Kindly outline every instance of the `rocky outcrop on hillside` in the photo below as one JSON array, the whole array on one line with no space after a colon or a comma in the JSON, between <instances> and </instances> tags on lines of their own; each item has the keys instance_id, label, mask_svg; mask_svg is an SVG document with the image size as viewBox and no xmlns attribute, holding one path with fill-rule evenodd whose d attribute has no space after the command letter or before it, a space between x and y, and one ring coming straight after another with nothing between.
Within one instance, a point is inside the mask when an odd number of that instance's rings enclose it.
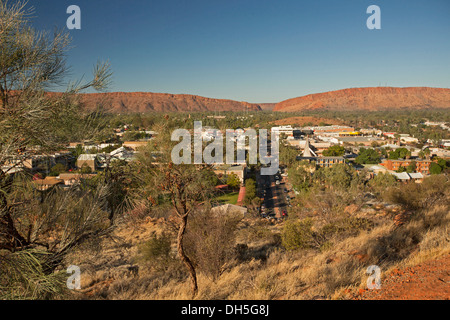
<instances>
[{"instance_id":1,"label":"rocky outcrop on hillside","mask_svg":"<svg viewBox=\"0 0 450 320\"><path fill-rule=\"evenodd\" d=\"M393 87L369 87L365 88L353 88L327 92L308 95L286 100L279 103L275 106L274 111L280 111L291 112L307 110L357 110L378 111L396 109L416 109L439 108L450 108L450 89L444 88L414 87L401 88Z\"/></svg>"}]
</instances>

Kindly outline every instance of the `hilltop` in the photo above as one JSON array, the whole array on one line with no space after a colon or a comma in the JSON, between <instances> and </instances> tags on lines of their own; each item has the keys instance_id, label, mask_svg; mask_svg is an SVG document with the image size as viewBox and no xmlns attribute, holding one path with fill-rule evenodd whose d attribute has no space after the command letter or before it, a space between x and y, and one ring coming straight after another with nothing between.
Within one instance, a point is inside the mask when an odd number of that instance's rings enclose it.
<instances>
[{"instance_id":1,"label":"hilltop","mask_svg":"<svg viewBox=\"0 0 450 320\"><path fill-rule=\"evenodd\" d=\"M368 87L366 88L352 88L334 91L313 94L286 100L276 104L274 111L293 112L307 110L334 110L338 111L347 110L355 110L378 111L394 109L413 109L436 108L450 108L450 89L444 88L414 87L403 88L389 87Z\"/></svg>"},{"instance_id":2,"label":"hilltop","mask_svg":"<svg viewBox=\"0 0 450 320\"><path fill-rule=\"evenodd\" d=\"M183 94L152 93L150 92L114 92L112 93L92 93L80 94L80 101L89 108L94 108L100 104L104 106L112 112L117 113L136 113L149 112L153 111L157 112L192 111L190 112L201 111L257 111L262 109L258 104L231 100L208 98L195 95Z\"/></svg>"}]
</instances>

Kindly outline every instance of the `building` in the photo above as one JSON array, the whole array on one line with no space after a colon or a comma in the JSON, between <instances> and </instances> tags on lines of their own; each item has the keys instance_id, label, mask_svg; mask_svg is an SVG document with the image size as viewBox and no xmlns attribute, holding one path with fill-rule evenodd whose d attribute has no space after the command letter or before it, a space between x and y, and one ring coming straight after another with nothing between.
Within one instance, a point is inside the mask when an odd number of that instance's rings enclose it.
<instances>
[{"instance_id":1,"label":"building","mask_svg":"<svg viewBox=\"0 0 450 320\"><path fill-rule=\"evenodd\" d=\"M281 137L282 133L283 134L289 137L293 137L294 135L294 130L291 125L286 125L288 126L284 126L272 127L271 130L272 133L279 133L277 134Z\"/></svg>"},{"instance_id":2,"label":"building","mask_svg":"<svg viewBox=\"0 0 450 320\"><path fill-rule=\"evenodd\" d=\"M232 173L237 175L237 176L240 180L241 184L243 184L246 176L246 167L243 165L235 165L221 164L223 165L218 165L214 166L213 170L219 178L225 177L223 178L225 178L230 174Z\"/></svg>"},{"instance_id":3,"label":"building","mask_svg":"<svg viewBox=\"0 0 450 320\"><path fill-rule=\"evenodd\" d=\"M329 142L309 142L310 148L318 155L319 155L325 150L332 146L333 145ZM298 149L305 149L306 141L308 140L297 140L291 139L286 142L292 147L294 147Z\"/></svg>"},{"instance_id":4,"label":"building","mask_svg":"<svg viewBox=\"0 0 450 320\"><path fill-rule=\"evenodd\" d=\"M412 179L411 178L408 173L404 172L400 173L393 171L390 172L390 174L394 175L397 179L399 181L403 182L407 182Z\"/></svg>"},{"instance_id":5,"label":"building","mask_svg":"<svg viewBox=\"0 0 450 320\"><path fill-rule=\"evenodd\" d=\"M60 179L53 177L45 177L47 178L43 179L34 180L32 183L37 190L41 191L45 191L54 187L58 185L63 185L64 183L65 182L61 179Z\"/></svg>"},{"instance_id":6,"label":"building","mask_svg":"<svg viewBox=\"0 0 450 320\"><path fill-rule=\"evenodd\" d=\"M135 151L139 148L141 147L145 147L148 143L148 141L125 141L122 146L126 148L129 148Z\"/></svg>"},{"instance_id":7,"label":"building","mask_svg":"<svg viewBox=\"0 0 450 320\"><path fill-rule=\"evenodd\" d=\"M388 169L389 170L394 171L398 171L400 167L407 167L412 163L414 162L416 166L416 170L415 171L424 175L428 175L430 173L429 169L432 161L431 160L415 159L402 159L394 160L390 159L386 159L379 165L381 165Z\"/></svg>"},{"instance_id":8,"label":"building","mask_svg":"<svg viewBox=\"0 0 450 320\"><path fill-rule=\"evenodd\" d=\"M411 180L415 181L416 183L420 183L422 182L424 177L423 174L419 173L408 173L409 177L410 175Z\"/></svg>"},{"instance_id":9,"label":"building","mask_svg":"<svg viewBox=\"0 0 450 320\"><path fill-rule=\"evenodd\" d=\"M331 136L335 136L335 137L339 136L339 134L346 132L355 132L355 129L352 127L336 125L332 125L330 126L319 126L303 127L302 130L304 132L311 131L316 135Z\"/></svg>"},{"instance_id":10,"label":"building","mask_svg":"<svg viewBox=\"0 0 450 320\"><path fill-rule=\"evenodd\" d=\"M345 159L344 157L336 156L334 157L317 157L316 160L316 165L320 167L323 167L328 168L338 164L343 164L345 163Z\"/></svg>"},{"instance_id":11,"label":"building","mask_svg":"<svg viewBox=\"0 0 450 320\"><path fill-rule=\"evenodd\" d=\"M303 155L296 158L300 161L305 160L309 162L315 161L317 166L322 167L326 167L328 168L333 166L337 164L341 164L345 163L345 158L343 157L327 157L317 156L317 155L311 148L309 143L309 139L306 139L306 143L302 154Z\"/></svg>"},{"instance_id":12,"label":"building","mask_svg":"<svg viewBox=\"0 0 450 320\"><path fill-rule=\"evenodd\" d=\"M76 165L78 168L89 167L93 173L94 172L100 167L100 163L99 162L96 154L81 154L78 158L76 162Z\"/></svg>"},{"instance_id":13,"label":"building","mask_svg":"<svg viewBox=\"0 0 450 320\"><path fill-rule=\"evenodd\" d=\"M73 165L74 159L70 152L61 151L56 153L47 155L43 154L29 155L21 159L13 159L5 162L5 166L18 166L32 173L40 172L48 174L51 168L57 164L61 164L65 166L65 167L69 167Z\"/></svg>"},{"instance_id":14,"label":"building","mask_svg":"<svg viewBox=\"0 0 450 320\"><path fill-rule=\"evenodd\" d=\"M406 143L419 143L419 142L418 138L415 138L408 135L400 135L400 141Z\"/></svg>"},{"instance_id":15,"label":"building","mask_svg":"<svg viewBox=\"0 0 450 320\"><path fill-rule=\"evenodd\" d=\"M394 132L383 132L383 136L385 136L385 137L394 139L396 134L398 133Z\"/></svg>"},{"instance_id":16,"label":"building","mask_svg":"<svg viewBox=\"0 0 450 320\"><path fill-rule=\"evenodd\" d=\"M211 211L213 214L223 216L236 214L242 218L247 214L247 208L241 206L230 204L226 204L218 206L212 208Z\"/></svg>"},{"instance_id":17,"label":"building","mask_svg":"<svg viewBox=\"0 0 450 320\"><path fill-rule=\"evenodd\" d=\"M61 173L57 178L63 181L64 185L66 186L70 186L78 184L84 179L88 179L91 178L96 177L96 174L87 174L67 173Z\"/></svg>"},{"instance_id":18,"label":"building","mask_svg":"<svg viewBox=\"0 0 450 320\"><path fill-rule=\"evenodd\" d=\"M336 137L332 139L331 140L332 143L343 145L356 145L371 146L374 142L378 142L383 141L377 137L354 136L344 136L346 137L339 136L341 137Z\"/></svg>"},{"instance_id":19,"label":"building","mask_svg":"<svg viewBox=\"0 0 450 320\"><path fill-rule=\"evenodd\" d=\"M342 131L344 132L339 132L339 137L360 136L362 136L362 132L358 131Z\"/></svg>"}]
</instances>

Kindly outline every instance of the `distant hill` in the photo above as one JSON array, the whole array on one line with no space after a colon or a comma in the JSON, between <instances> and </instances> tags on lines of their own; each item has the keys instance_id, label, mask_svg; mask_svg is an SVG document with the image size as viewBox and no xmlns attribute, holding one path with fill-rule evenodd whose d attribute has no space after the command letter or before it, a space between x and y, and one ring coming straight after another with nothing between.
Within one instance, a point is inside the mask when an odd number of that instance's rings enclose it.
<instances>
[{"instance_id":1,"label":"distant hill","mask_svg":"<svg viewBox=\"0 0 450 320\"><path fill-rule=\"evenodd\" d=\"M396 109L417 109L440 108L450 108L450 89L446 88L412 87L401 88L395 87L368 87L364 88L352 88L308 95L296 98L286 100L276 104L274 111L292 112L306 110L357 110L378 111Z\"/></svg>"},{"instance_id":2,"label":"distant hill","mask_svg":"<svg viewBox=\"0 0 450 320\"><path fill-rule=\"evenodd\" d=\"M276 105L276 103L259 103L258 105L260 106L262 110L267 111L272 111Z\"/></svg>"},{"instance_id":3,"label":"distant hill","mask_svg":"<svg viewBox=\"0 0 450 320\"><path fill-rule=\"evenodd\" d=\"M114 113L127 113L160 112L189 111L191 112L198 111L258 111L262 109L259 105L245 102L222 99L217 99L185 94L174 94L141 92L115 92L113 93L97 93L79 94L80 101L89 108L94 108L98 105L101 104Z\"/></svg>"}]
</instances>

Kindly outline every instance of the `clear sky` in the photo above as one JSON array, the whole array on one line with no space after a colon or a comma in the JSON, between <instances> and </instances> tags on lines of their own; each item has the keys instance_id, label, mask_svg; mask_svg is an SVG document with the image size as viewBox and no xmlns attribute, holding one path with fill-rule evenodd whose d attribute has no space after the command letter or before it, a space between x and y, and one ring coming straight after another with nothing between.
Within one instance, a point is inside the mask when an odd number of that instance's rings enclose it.
<instances>
[{"instance_id":1,"label":"clear sky","mask_svg":"<svg viewBox=\"0 0 450 320\"><path fill-rule=\"evenodd\" d=\"M450 87L450 0L269 0L162 0L158 1L144 0L47 0L29 2L35 9L34 26L40 29L66 28L67 6L74 4L81 8L81 30L70 30L74 48L69 52L68 61L73 70L73 76L78 79L84 74L88 77L97 60L110 60L114 74L114 82L109 91L184 93L258 103L279 101L308 94L354 87L387 86L407 87L411 86ZM369 16L366 12L369 5L378 5L381 10L381 30L369 30L365 24Z\"/></svg>"}]
</instances>

